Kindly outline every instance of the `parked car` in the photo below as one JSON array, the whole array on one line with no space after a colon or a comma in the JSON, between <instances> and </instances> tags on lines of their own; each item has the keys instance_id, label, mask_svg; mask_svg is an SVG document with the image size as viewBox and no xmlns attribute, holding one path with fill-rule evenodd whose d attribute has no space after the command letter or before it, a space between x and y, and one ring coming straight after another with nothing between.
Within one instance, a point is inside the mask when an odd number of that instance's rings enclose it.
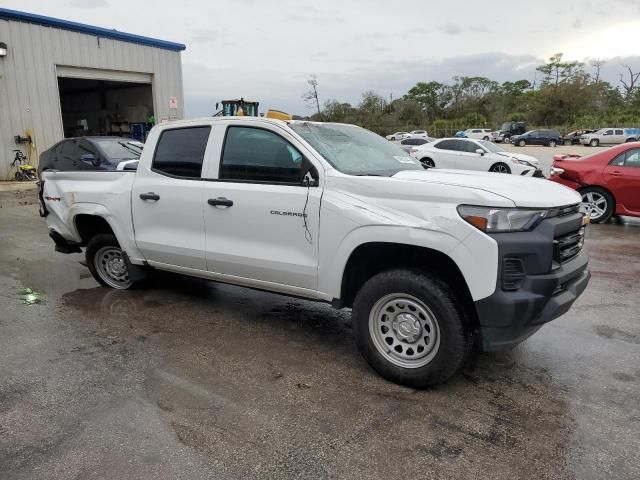
<instances>
[{"instance_id":1,"label":"parked car","mask_svg":"<svg viewBox=\"0 0 640 480\"><path fill-rule=\"evenodd\" d=\"M532 130L520 135L515 135L511 137L511 143L518 146L533 145L540 145L552 147L555 147L562 142L562 138L558 131L554 130Z\"/></svg>"},{"instance_id":2,"label":"parked car","mask_svg":"<svg viewBox=\"0 0 640 480\"><path fill-rule=\"evenodd\" d=\"M428 136L428 132L425 130L414 130L410 132L410 138L427 138Z\"/></svg>"},{"instance_id":3,"label":"parked car","mask_svg":"<svg viewBox=\"0 0 640 480\"><path fill-rule=\"evenodd\" d=\"M388 135L384 138L391 141L396 141L404 139L409 137L411 134L407 132L395 132L394 134Z\"/></svg>"},{"instance_id":4,"label":"parked car","mask_svg":"<svg viewBox=\"0 0 640 480\"><path fill-rule=\"evenodd\" d=\"M435 140L431 138L427 137L425 138L408 138L400 141L399 143L401 147L405 152L410 153L412 148L429 143Z\"/></svg>"},{"instance_id":5,"label":"parked car","mask_svg":"<svg viewBox=\"0 0 640 480\"><path fill-rule=\"evenodd\" d=\"M582 195L582 203L592 222L598 223L607 221L613 214L640 217L640 142L632 142L613 147L584 157L576 155L555 155L550 180L560 183L576 190Z\"/></svg>"},{"instance_id":6,"label":"parked car","mask_svg":"<svg viewBox=\"0 0 640 480\"><path fill-rule=\"evenodd\" d=\"M119 137L78 137L62 140L41 154L38 166L38 177L45 170L74 171L78 170L111 171L122 169L130 169L134 167L143 150L144 144L136 140Z\"/></svg>"},{"instance_id":7,"label":"parked car","mask_svg":"<svg viewBox=\"0 0 640 480\"><path fill-rule=\"evenodd\" d=\"M524 122L504 122L500 128L492 133L492 140L495 142L510 143L512 136L517 135L524 134L527 130L527 124Z\"/></svg>"},{"instance_id":8,"label":"parked car","mask_svg":"<svg viewBox=\"0 0 640 480\"><path fill-rule=\"evenodd\" d=\"M486 351L511 348L566 311L582 293L589 282L588 259L582 248L584 214L579 212L580 195L555 183L527 178L424 169L419 162L405 155L401 148L364 129L352 125L246 117L217 117L160 124L152 128L135 174L45 170L40 188L48 228L59 253L85 252L86 266L100 285L125 290L141 282L151 268L329 303L338 308L352 308L354 341L373 369L390 381L418 388L444 382L459 372L475 347Z\"/></svg>"},{"instance_id":9,"label":"parked car","mask_svg":"<svg viewBox=\"0 0 640 480\"><path fill-rule=\"evenodd\" d=\"M595 147L602 145L614 145L628 142L632 142L640 140L640 129L630 128L604 128L594 132L583 134L580 138L580 142L584 145Z\"/></svg>"},{"instance_id":10,"label":"parked car","mask_svg":"<svg viewBox=\"0 0 640 480\"><path fill-rule=\"evenodd\" d=\"M455 169L474 170L487 172L510 173L517 175L543 177L538 160L531 156L507 151L503 148L489 141L457 138L438 140L434 142L417 147L411 151L411 155L422 163L425 167Z\"/></svg>"},{"instance_id":11,"label":"parked car","mask_svg":"<svg viewBox=\"0 0 640 480\"><path fill-rule=\"evenodd\" d=\"M474 128L476 129L468 129L464 131L466 138L478 139L488 141L492 139L492 129L480 129Z\"/></svg>"},{"instance_id":12,"label":"parked car","mask_svg":"<svg viewBox=\"0 0 640 480\"><path fill-rule=\"evenodd\" d=\"M576 145L580 143L581 136L596 131L596 129L581 129L579 130L575 130L568 133L562 137L562 143L565 145Z\"/></svg>"}]
</instances>

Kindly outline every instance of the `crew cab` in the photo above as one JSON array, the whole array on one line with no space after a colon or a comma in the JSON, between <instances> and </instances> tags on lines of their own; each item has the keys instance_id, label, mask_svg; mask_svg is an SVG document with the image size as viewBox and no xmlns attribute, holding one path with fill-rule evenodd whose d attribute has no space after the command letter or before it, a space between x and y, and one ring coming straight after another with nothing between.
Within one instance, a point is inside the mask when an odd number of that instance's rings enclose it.
<instances>
[{"instance_id":1,"label":"crew cab","mask_svg":"<svg viewBox=\"0 0 640 480\"><path fill-rule=\"evenodd\" d=\"M123 290L140 283L151 270L157 269L329 303L338 308L352 308L353 330L357 345L369 364L386 379L418 388L444 382L460 371L475 344L486 352L513 347L552 320L565 313L587 285L590 276L584 251L584 215L579 211L580 195L564 186L534 179L485 173L425 169L398 146L369 131L352 125L278 120L253 117L223 117L165 123L152 128L136 171L43 171L40 194L50 234L59 253L84 252L88 268L99 284Z\"/></svg>"}]
</instances>

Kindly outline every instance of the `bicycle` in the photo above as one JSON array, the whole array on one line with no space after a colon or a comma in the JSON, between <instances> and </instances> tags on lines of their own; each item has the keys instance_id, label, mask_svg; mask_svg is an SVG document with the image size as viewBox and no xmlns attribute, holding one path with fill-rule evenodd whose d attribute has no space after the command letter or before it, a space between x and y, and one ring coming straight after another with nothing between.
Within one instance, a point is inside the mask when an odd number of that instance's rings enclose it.
<instances>
[{"instance_id":1,"label":"bicycle","mask_svg":"<svg viewBox=\"0 0 640 480\"><path fill-rule=\"evenodd\" d=\"M11 166L16 168L15 179L17 181L29 181L36 180L36 171L35 167L29 164L27 157L22 151L15 149L17 150L12 150L15 152L15 156Z\"/></svg>"}]
</instances>

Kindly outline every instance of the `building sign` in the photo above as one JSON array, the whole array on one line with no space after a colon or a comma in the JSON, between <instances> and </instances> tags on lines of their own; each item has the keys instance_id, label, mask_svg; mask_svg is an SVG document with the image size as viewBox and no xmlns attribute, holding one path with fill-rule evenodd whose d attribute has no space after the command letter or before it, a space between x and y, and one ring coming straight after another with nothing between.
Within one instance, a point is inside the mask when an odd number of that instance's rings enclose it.
<instances>
[{"instance_id":1,"label":"building sign","mask_svg":"<svg viewBox=\"0 0 640 480\"><path fill-rule=\"evenodd\" d=\"M170 96L169 99L169 109L178 109L177 98L176 96Z\"/></svg>"}]
</instances>

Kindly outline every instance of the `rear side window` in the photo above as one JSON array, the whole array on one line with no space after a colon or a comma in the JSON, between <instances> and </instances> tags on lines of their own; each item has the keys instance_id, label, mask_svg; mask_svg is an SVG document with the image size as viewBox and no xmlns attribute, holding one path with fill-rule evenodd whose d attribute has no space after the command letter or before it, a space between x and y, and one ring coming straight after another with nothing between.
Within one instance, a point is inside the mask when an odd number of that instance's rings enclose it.
<instances>
[{"instance_id":1,"label":"rear side window","mask_svg":"<svg viewBox=\"0 0 640 480\"><path fill-rule=\"evenodd\" d=\"M611 166L622 166L640 168L640 149L630 149L614 158L610 163Z\"/></svg>"},{"instance_id":2,"label":"rear side window","mask_svg":"<svg viewBox=\"0 0 640 480\"><path fill-rule=\"evenodd\" d=\"M188 178L200 178L208 139L211 128L206 126L163 130L157 145L152 165L153 170L167 175Z\"/></svg>"},{"instance_id":3,"label":"rear side window","mask_svg":"<svg viewBox=\"0 0 640 480\"><path fill-rule=\"evenodd\" d=\"M221 179L251 182L259 182L301 184L304 159L302 154L286 140L273 132L258 128L232 126L227 130L221 162L219 177Z\"/></svg>"},{"instance_id":4,"label":"rear side window","mask_svg":"<svg viewBox=\"0 0 640 480\"><path fill-rule=\"evenodd\" d=\"M615 135L623 135L623 130L615 130Z\"/></svg>"}]
</instances>

